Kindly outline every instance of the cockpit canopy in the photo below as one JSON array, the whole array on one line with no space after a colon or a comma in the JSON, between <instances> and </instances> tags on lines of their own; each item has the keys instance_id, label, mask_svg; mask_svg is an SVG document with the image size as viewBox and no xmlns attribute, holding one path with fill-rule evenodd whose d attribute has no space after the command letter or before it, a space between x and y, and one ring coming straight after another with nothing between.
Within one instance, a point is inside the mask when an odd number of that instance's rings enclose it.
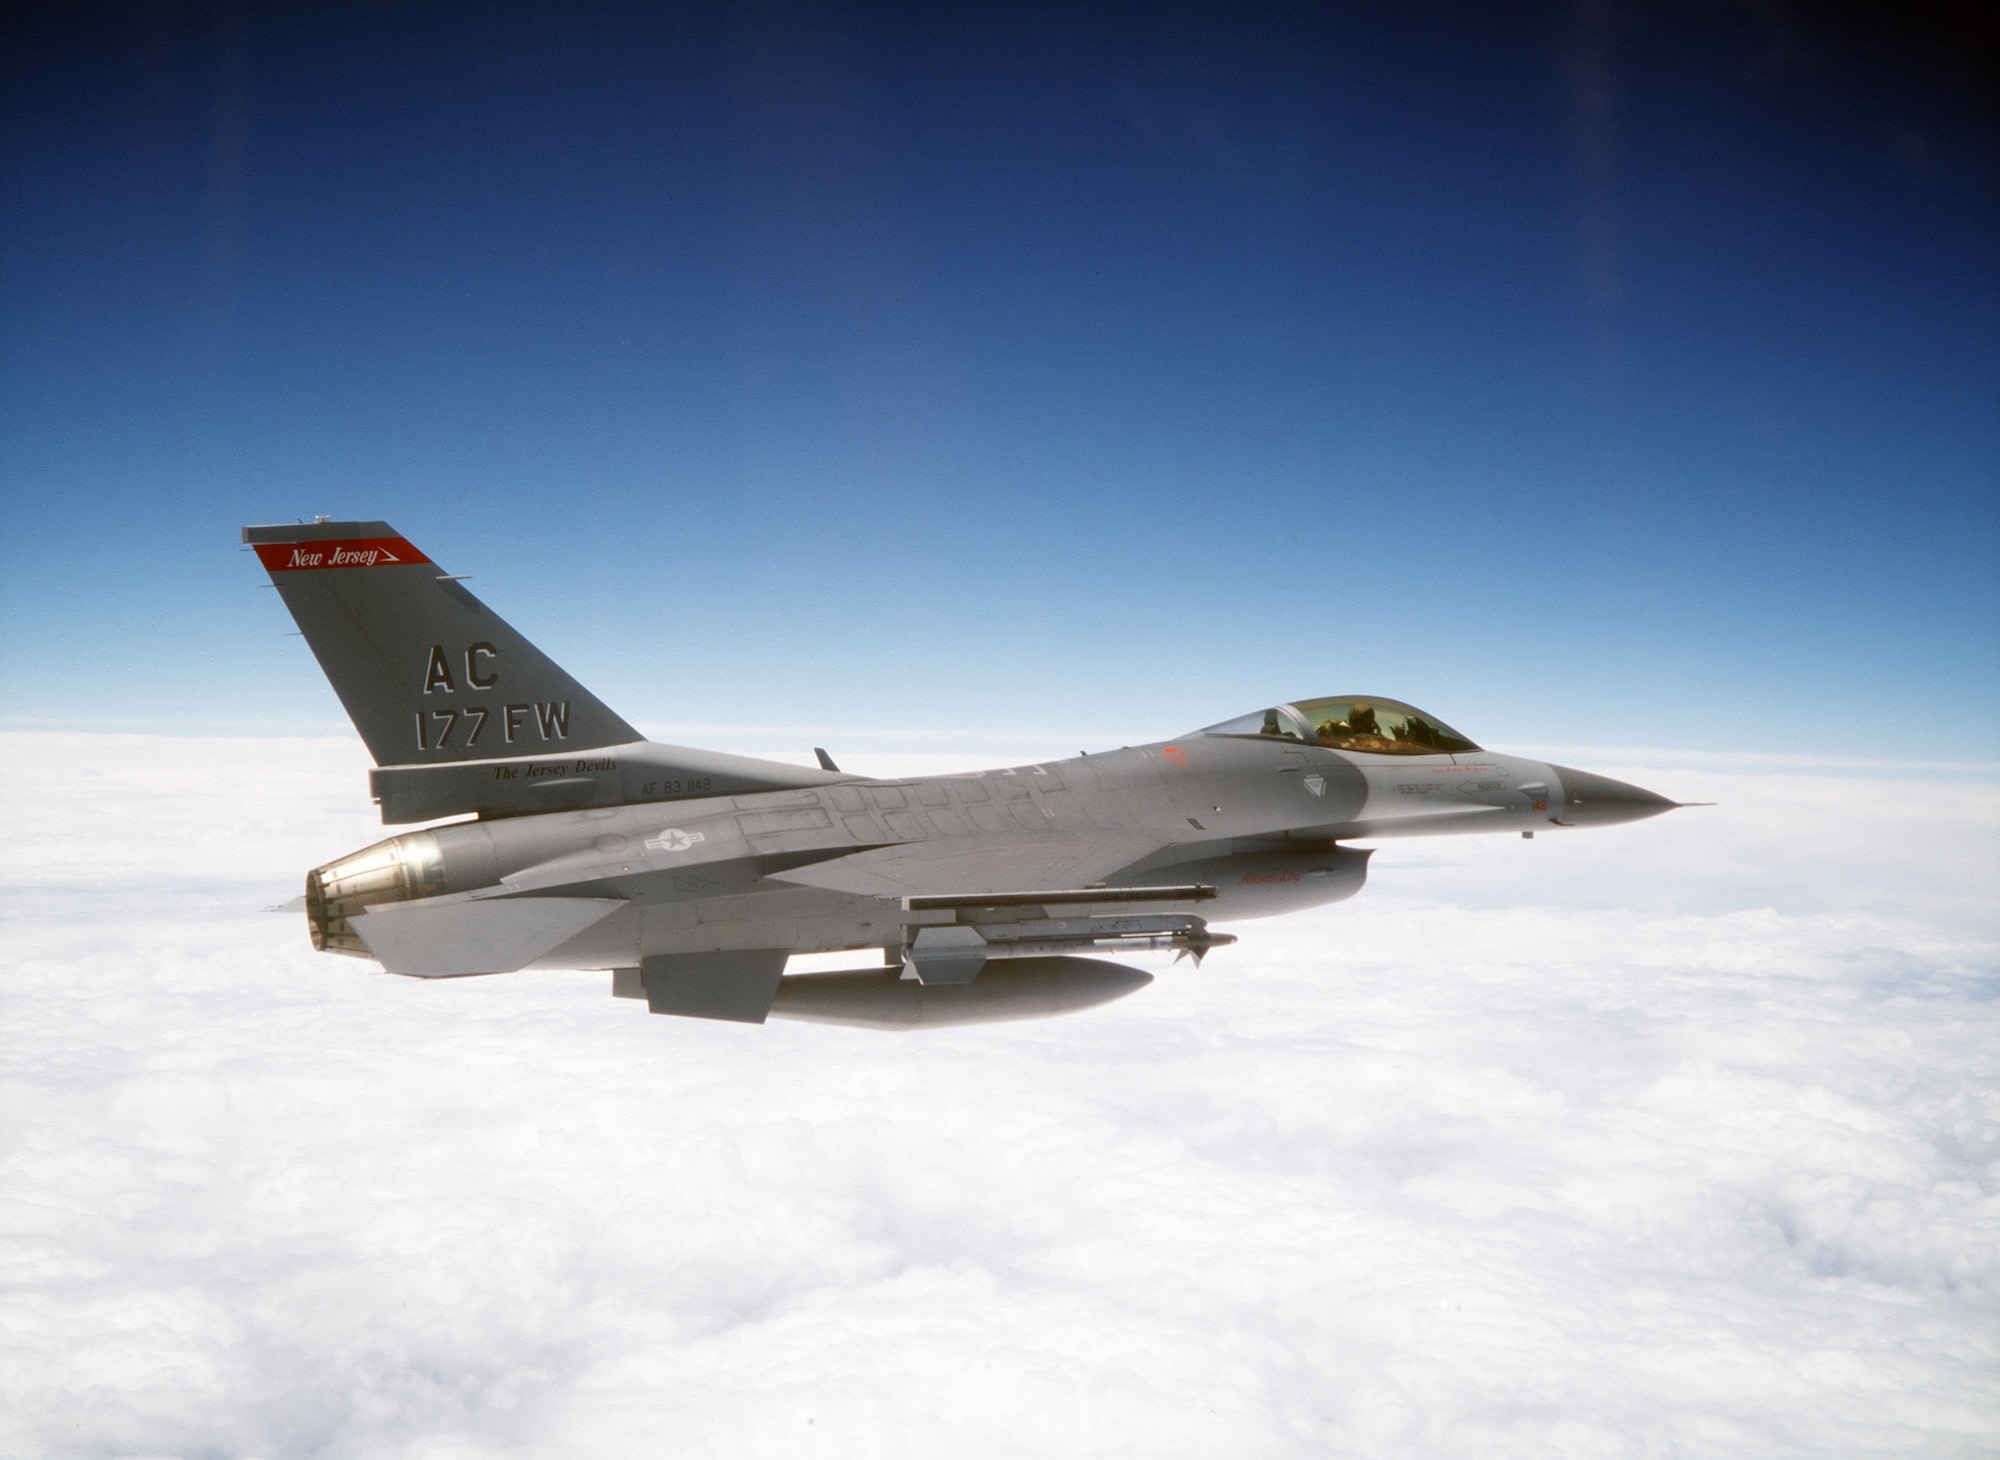
<instances>
[{"instance_id":1,"label":"cockpit canopy","mask_svg":"<svg viewBox=\"0 0 2000 1460\"><path fill-rule=\"evenodd\" d=\"M1283 704L1202 729L1201 734L1271 737L1347 751L1397 755L1428 755L1476 751L1481 748L1442 722L1406 704L1382 698L1335 697Z\"/></svg>"}]
</instances>

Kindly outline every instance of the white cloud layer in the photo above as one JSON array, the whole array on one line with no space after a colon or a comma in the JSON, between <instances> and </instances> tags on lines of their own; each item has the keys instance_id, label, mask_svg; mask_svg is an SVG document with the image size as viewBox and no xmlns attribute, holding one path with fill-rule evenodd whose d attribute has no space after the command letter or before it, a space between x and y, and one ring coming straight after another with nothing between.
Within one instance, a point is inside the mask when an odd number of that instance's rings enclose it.
<instances>
[{"instance_id":1,"label":"white cloud layer","mask_svg":"<svg viewBox=\"0 0 2000 1460\"><path fill-rule=\"evenodd\" d=\"M420 983L309 952L300 917L256 911L295 895L305 868L379 837L349 740L208 741L42 734L9 736L0 1017L4 1088L0 1453L9 1456L1591 1456L1990 1455L2000 1443L2000 787L1942 781L1590 767L1721 806L1603 832L1386 845L1360 898L1318 914L1237 927L1245 941L1120 1003L1063 1021L898 1036L788 1023L751 1028L652 1017L590 973Z\"/></svg>"}]
</instances>

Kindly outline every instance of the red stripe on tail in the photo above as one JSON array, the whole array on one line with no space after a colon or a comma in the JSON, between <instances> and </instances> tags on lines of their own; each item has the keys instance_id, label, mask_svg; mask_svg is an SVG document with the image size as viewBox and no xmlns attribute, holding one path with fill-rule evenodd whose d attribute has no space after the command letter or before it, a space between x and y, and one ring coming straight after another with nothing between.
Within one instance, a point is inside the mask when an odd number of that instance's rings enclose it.
<instances>
[{"instance_id":1,"label":"red stripe on tail","mask_svg":"<svg viewBox=\"0 0 2000 1460\"><path fill-rule=\"evenodd\" d=\"M311 541L292 543L260 543L254 548L262 564L271 572L430 564L430 560L404 538Z\"/></svg>"}]
</instances>

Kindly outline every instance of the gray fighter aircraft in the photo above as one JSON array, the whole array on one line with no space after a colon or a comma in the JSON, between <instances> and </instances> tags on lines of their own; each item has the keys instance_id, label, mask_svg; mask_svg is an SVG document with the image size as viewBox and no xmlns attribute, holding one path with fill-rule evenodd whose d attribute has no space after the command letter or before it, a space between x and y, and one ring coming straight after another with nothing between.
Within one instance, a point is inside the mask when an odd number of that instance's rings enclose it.
<instances>
[{"instance_id":1,"label":"gray fighter aircraft","mask_svg":"<svg viewBox=\"0 0 2000 1460\"><path fill-rule=\"evenodd\" d=\"M653 1012L757 1023L773 1016L892 1028L1042 1016L1103 1003L1151 982L1147 973L1080 954L1171 948L1195 957L1234 939L1209 927L1342 901L1362 888L1371 852L1352 840L1602 826L1655 815L1679 803L1600 775L1485 750L1433 716L1380 696L1337 696L1284 703L1155 744L974 774L876 780L839 771L823 750L816 769L648 741L385 523L320 521L243 529L376 762L369 784L386 825L464 818L395 836L309 872L304 905L314 948L373 960L392 973L438 978L550 967L611 969L614 993L646 1000ZM882 966L852 973L783 976L790 954L879 949Z\"/></svg>"}]
</instances>

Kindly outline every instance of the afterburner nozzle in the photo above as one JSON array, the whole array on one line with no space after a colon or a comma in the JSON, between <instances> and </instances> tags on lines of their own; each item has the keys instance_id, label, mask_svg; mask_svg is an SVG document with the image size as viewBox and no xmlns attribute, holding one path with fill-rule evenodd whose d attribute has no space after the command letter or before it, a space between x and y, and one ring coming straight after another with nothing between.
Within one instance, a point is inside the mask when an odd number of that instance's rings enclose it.
<instances>
[{"instance_id":1,"label":"afterburner nozzle","mask_svg":"<svg viewBox=\"0 0 2000 1460\"><path fill-rule=\"evenodd\" d=\"M305 906L312 943L317 950L364 958L375 956L353 929L348 918L373 906L432 895L442 890L443 862L436 836L425 830L391 838L309 872L306 882Z\"/></svg>"}]
</instances>

